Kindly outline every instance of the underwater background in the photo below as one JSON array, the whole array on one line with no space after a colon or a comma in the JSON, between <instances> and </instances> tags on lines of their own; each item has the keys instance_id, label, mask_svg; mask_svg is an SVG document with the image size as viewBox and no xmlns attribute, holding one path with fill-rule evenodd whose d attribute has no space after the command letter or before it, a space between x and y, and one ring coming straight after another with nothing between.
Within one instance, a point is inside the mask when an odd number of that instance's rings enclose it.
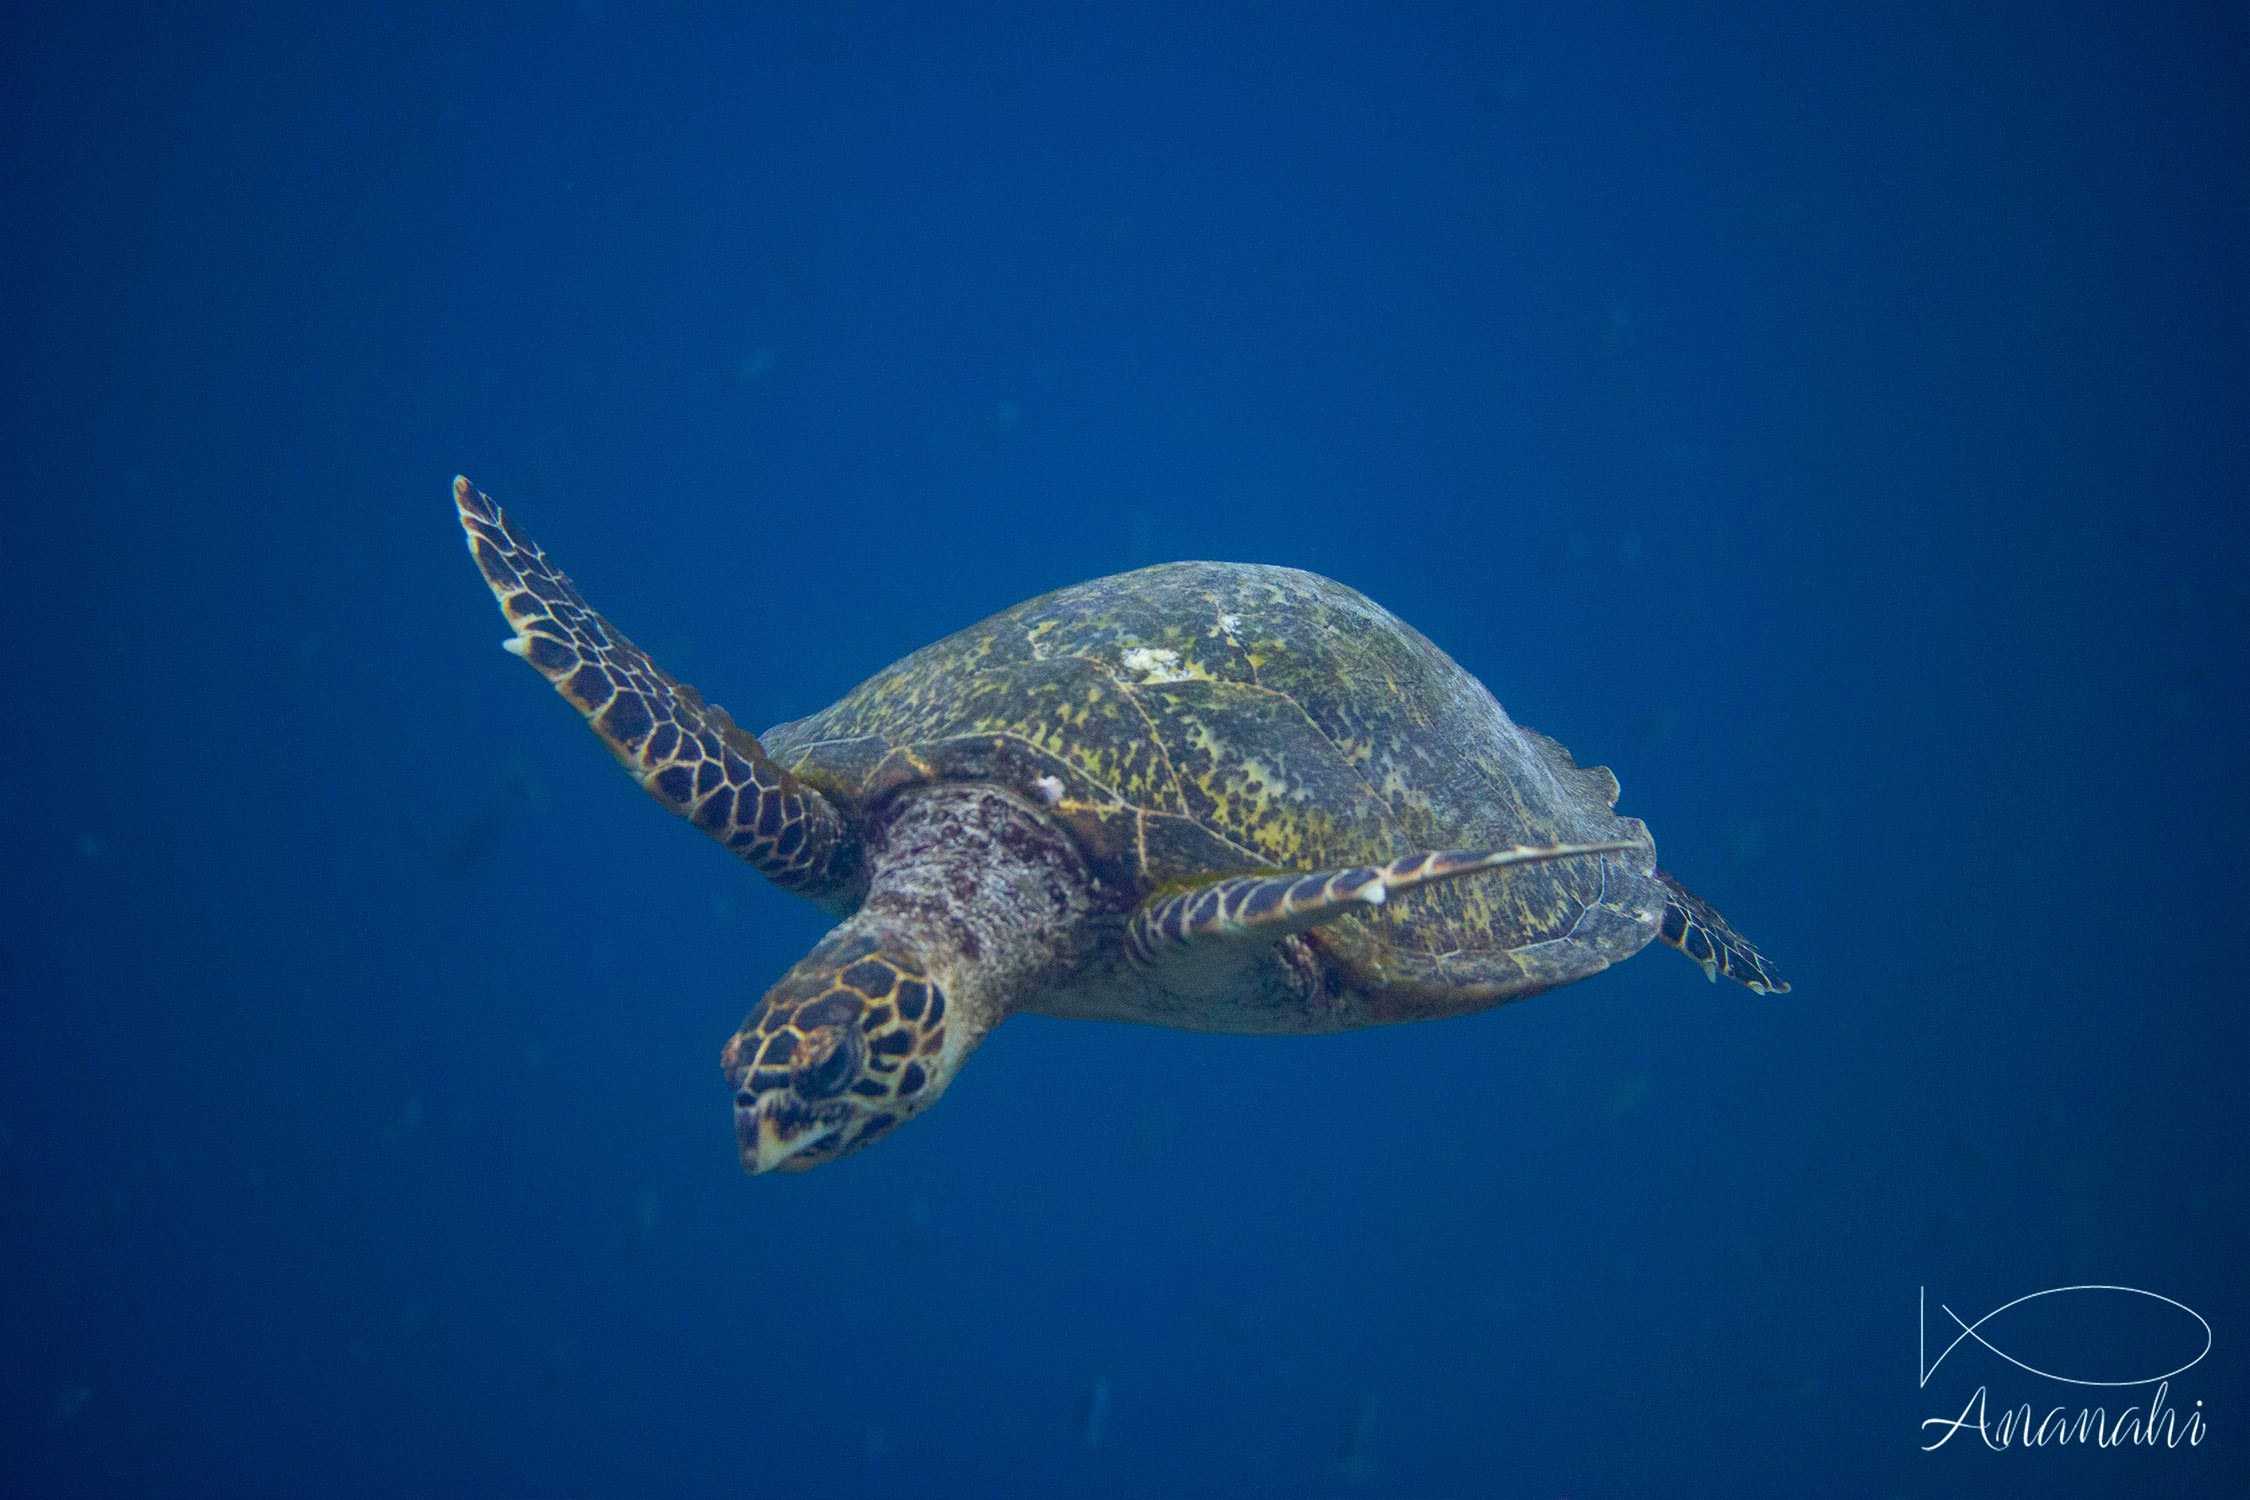
<instances>
[{"instance_id":1,"label":"underwater background","mask_svg":"<svg viewBox=\"0 0 2250 1500\"><path fill-rule=\"evenodd\" d=\"M15 1495L2203 1495L2241 1492L2249 1427L2244 983L2250 409L2250 27L2240 6L1552 7L652 5L18 7L0 55L0 626L11 681L0 724L0 1493ZM1352 583L1423 629L1527 722L1615 771L1672 867L1781 964L1791 995L1716 988L1663 948L1566 990L1464 1020L1290 1041L1015 1019L980 1050L940 1108L875 1149L800 1177L742 1177L717 1052L743 1013L826 924L642 798L504 637L451 513L456 470L495 495L626 631L753 728L810 713L899 655L1031 594L1174 557L1289 563ZM1970 1400L2119 1411L2155 1388L2066 1386L2007 1361L2111 1380L2181 1364L2203 1340L2165 1399L2200 1444L1922 1449ZM2091 1284L2150 1292L2035 1299L1919 1377L1964 1321L2041 1290Z\"/></svg>"}]
</instances>

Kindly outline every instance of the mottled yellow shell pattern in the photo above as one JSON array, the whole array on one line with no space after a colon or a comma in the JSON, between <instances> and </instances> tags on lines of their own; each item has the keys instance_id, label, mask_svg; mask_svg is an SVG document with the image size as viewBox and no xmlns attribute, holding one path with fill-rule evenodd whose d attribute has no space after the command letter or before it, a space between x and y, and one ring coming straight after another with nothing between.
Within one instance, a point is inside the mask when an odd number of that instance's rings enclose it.
<instances>
[{"instance_id":1,"label":"mottled yellow shell pattern","mask_svg":"<svg viewBox=\"0 0 2250 1500\"><path fill-rule=\"evenodd\" d=\"M1559 743L1512 723L1485 687L1414 629L1351 588L1302 571L1259 565L1178 562L1084 583L1021 604L903 658L824 711L761 735L768 754L853 814L907 785L960 780L1000 781L1047 808L1076 835L1112 897L1127 906L1152 891L1250 871L1336 869L1436 850L1626 839L1641 846L1629 854L1553 862L1429 888L1307 934L1363 988L1426 1001L1433 1015L1467 1002L1530 994L1578 979L1636 951L1656 935L1666 901L1644 825L1613 813L1618 783L1604 767L1579 768Z\"/></svg>"}]
</instances>

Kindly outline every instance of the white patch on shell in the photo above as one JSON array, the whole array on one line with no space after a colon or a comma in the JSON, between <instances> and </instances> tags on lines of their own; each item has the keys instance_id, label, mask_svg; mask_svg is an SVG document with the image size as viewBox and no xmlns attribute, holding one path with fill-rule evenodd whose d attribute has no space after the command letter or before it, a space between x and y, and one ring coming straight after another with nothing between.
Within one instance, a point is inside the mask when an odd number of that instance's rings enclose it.
<instances>
[{"instance_id":1,"label":"white patch on shell","mask_svg":"<svg viewBox=\"0 0 2250 1500\"><path fill-rule=\"evenodd\" d=\"M1052 775L1044 775L1034 779L1033 786L1045 803L1050 806L1059 804L1064 794L1064 788L1060 778Z\"/></svg>"},{"instance_id":2,"label":"white patch on shell","mask_svg":"<svg viewBox=\"0 0 2250 1500\"><path fill-rule=\"evenodd\" d=\"M1241 624L1240 615L1233 613L1220 613L1219 622L1221 629L1231 638L1239 629Z\"/></svg>"},{"instance_id":3,"label":"white patch on shell","mask_svg":"<svg viewBox=\"0 0 2250 1500\"><path fill-rule=\"evenodd\" d=\"M1134 646L1124 651L1120 658L1121 665L1126 671L1139 674L1142 684L1164 684L1190 680L1196 675L1182 668L1179 652L1173 648Z\"/></svg>"}]
</instances>

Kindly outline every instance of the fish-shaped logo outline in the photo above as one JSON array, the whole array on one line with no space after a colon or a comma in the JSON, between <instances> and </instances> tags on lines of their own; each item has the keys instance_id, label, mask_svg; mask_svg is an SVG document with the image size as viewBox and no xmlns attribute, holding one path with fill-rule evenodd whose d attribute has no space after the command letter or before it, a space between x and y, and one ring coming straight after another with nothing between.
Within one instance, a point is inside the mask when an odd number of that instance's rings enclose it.
<instances>
[{"instance_id":1,"label":"fish-shaped logo outline","mask_svg":"<svg viewBox=\"0 0 2250 1500\"><path fill-rule=\"evenodd\" d=\"M2116 1388L2151 1384L2171 1379L2198 1364L2213 1348L2214 1334L2208 1321L2186 1304L2154 1292L2125 1286L2085 1284L2046 1289L2022 1296L1996 1307L1971 1323L1941 1302L1941 1310L1962 1329L1932 1362L1927 1355L1926 1287L1918 1288L1920 1388L1925 1387L1937 1368L1964 1339L1972 1338L1999 1357L2025 1371L2058 1382L2091 1387ZM2032 1366L1991 1343L1979 1330L2001 1313L2036 1298L2081 1292L2115 1292L2151 1298L2186 1312L2204 1330L2205 1345L2188 1361L2165 1373L2126 1380L2095 1380L2057 1374Z\"/></svg>"}]
</instances>

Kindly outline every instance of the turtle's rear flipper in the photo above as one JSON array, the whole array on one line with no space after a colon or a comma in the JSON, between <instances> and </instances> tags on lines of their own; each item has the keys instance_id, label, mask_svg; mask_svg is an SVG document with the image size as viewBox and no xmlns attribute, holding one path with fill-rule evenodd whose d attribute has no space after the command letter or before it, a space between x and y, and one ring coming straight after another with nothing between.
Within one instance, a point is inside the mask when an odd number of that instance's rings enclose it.
<instances>
[{"instance_id":1,"label":"turtle's rear flipper","mask_svg":"<svg viewBox=\"0 0 2250 1500\"><path fill-rule=\"evenodd\" d=\"M1188 992L1212 992L1283 937L1367 907L1383 905L1391 896L1430 883L1561 858L1618 852L1644 847L1627 841L1422 853L1384 864L1308 873L1232 877L1143 902L1127 926L1126 943L1132 960Z\"/></svg>"},{"instance_id":2,"label":"turtle's rear flipper","mask_svg":"<svg viewBox=\"0 0 2250 1500\"><path fill-rule=\"evenodd\" d=\"M453 493L469 547L516 635L502 645L537 668L578 711L643 788L778 884L817 899L846 888L859 870L857 843L841 815L823 796L769 758L755 736L737 727L726 712L667 674L587 604L568 578L466 478L456 477Z\"/></svg>"},{"instance_id":3,"label":"turtle's rear flipper","mask_svg":"<svg viewBox=\"0 0 2250 1500\"><path fill-rule=\"evenodd\" d=\"M1667 872L1659 870L1656 876L1666 889L1667 903L1659 931L1660 938L1698 963L1713 982L1722 973L1758 993L1780 993L1791 989L1768 959L1731 927L1721 915Z\"/></svg>"}]
</instances>

